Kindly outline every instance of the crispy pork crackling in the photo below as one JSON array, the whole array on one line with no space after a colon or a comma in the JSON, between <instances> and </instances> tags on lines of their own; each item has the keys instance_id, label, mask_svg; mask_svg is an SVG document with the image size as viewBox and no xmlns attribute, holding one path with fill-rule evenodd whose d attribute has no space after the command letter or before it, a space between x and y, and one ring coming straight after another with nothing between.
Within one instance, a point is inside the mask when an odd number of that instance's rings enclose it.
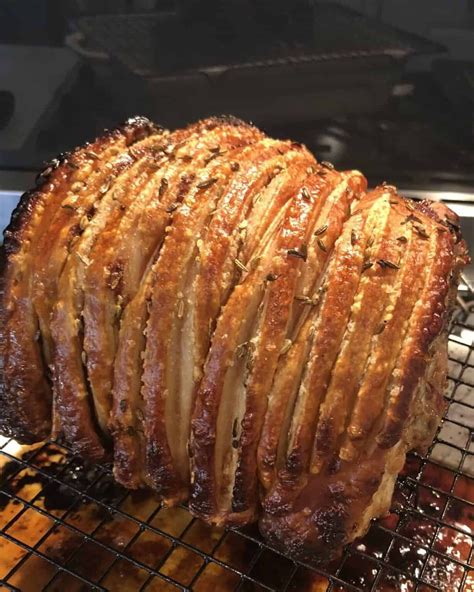
<instances>
[{"instance_id":1,"label":"crispy pork crackling","mask_svg":"<svg viewBox=\"0 0 474 592\"><path fill-rule=\"evenodd\" d=\"M326 561L367 530L370 520L388 511L396 478L410 449L424 450L431 441L442 417L447 361L447 334L461 269L469 260L456 215L442 204L416 203L399 196L395 188L385 184L368 193L365 177L358 171L337 172L329 163L320 163L299 143L272 139L254 127L232 117L212 117L172 133L140 117L53 161L38 177L37 187L23 196L3 237L0 292L0 433L28 443L61 436L77 453L92 461L113 460L115 479L128 488L151 487L168 506L187 501L192 514L216 525L242 525L258 520L264 536L275 546L311 561Z\"/></svg>"}]
</instances>

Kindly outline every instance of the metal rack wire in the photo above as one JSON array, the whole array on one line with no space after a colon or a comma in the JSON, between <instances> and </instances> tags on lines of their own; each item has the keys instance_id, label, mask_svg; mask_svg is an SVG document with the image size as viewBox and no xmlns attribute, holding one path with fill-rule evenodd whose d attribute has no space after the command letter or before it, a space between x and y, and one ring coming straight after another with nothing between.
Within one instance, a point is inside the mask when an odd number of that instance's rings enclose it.
<instances>
[{"instance_id":1,"label":"metal rack wire","mask_svg":"<svg viewBox=\"0 0 474 592\"><path fill-rule=\"evenodd\" d=\"M86 467L63 446L53 442L23 448L11 440L0 440L0 580L5 590L144 590L148 592L182 590L218 590L299 592L306 590L337 592L363 590L449 591L474 590L474 345L474 302L470 293L456 312L449 341L449 387L446 394L447 406L443 423L426 455L411 454L398 481L390 513L386 518L374 522L366 536L345 549L340 559L325 567L316 567L295 561L276 552L263 541L255 526L234 530L212 528L191 517L185 508L163 509L151 494L126 491L114 483L110 466Z\"/></svg>"}]
</instances>

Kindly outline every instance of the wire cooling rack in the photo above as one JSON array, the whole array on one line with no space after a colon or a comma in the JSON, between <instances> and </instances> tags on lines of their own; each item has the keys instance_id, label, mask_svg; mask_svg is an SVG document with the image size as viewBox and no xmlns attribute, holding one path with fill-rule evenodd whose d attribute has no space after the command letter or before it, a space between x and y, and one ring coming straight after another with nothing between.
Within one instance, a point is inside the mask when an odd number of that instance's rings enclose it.
<instances>
[{"instance_id":1,"label":"wire cooling rack","mask_svg":"<svg viewBox=\"0 0 474 592\"><path fill-rule=\"evenodd\" d=\"M300 563L278 553L265 543L254 526L238 530L212 528L190 515L184 507L163 509L151 493L127 491L115 484L109 466L86 467L63 446L52 442L24 448L12 440L0 439L0 589L28 591L100 590L141 591L217 590L303 592L374 590L381 591L449 591L474 590L473 542L474 528L474 303L471 292L468 298L459 298L449 342L449 386L446 393L447 407L443 422L426 456L411 454L398 481L389 516L373 523L367 535L346 548L340 559L322 568Z\"/></svg>"}]
</instances>

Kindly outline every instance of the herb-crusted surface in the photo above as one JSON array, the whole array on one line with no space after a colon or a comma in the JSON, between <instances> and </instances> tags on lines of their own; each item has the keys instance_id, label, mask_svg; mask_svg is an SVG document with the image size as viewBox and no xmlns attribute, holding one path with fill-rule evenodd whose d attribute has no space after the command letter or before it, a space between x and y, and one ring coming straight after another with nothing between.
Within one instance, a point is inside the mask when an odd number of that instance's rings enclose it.
<instances>
[{"instance_id":1,"label":"herb-crusted surface","mask_svg":"<svg viewBox=\"0 0 474 592\"><path fill-rule=\"evenodd\" d=\"M372 518L388 511L396 477L403 465L407 451L428 447L442 415L447 361L447 324L455 297L459 272L466 259L465 244L455 232L448 231L449 209L438 206L439 218L428 204L414 204L396 195L394 188L382 186L360 199L337 241L323 280L325 290L320 307L313 312L311 344L300 348L288 369L298 367L302 373L288 430L285 424L281 468L272 482L263 504L262 531L275 544L299 555L328 559L344 544L363 534ZM429 239L415 229L421 222Z\"/></svg>"},{"instance_id":2,"label":"herb-crusted surface","mask_svg":"<svg viewBox=\"0 0 474 592\"><path fill-rule=\"evenodd\" d=\"M61 156L48 164L37 180L38 187L24 194L12 216L11 223L4 232L4 244L2 248L2 273L0 291L0 354L1 358L0 397L2 412L0 423L3 433L14 435L26 442L47 437L51 430L52 397L48 366L51 360L52 350L49 321L52 304L56 296L56 285L61 268L68 254L67 246L81 230L79 217L72 200L66 198L85 188L85 180L106 179L105 166L111 158L127 151L127 147L160 130L146 119L138 117L127 121L121 128L108 132L93 142ZM61 241L61 248L51 256L51 245ZM41 273L47 267L47 274Z\"/></svg>"},{"instance_id":3,"label":"herb-crusted surface","mask_svg":"<svg viewBox=\"0 0 474 592\"><path fill-rule=\"evenodd\" d=\"M253 127L229 116L205 120L171 133L140 117L49 164L38 178L38 187L23 197L5 233L0 290L0 431L27 443L62 434L76 452L91 460L113 459L115 479L128 488L152 487L167 506L187 500L194 515L219 525L241 525L259 519L262 533L281 549L306 557L328 559L367 528L370 520L386 512L407 451L427 447L441 418L447 359L447 329L461 269L468 259L456 216L443 205L407 201L386 183L368 194L366 179L357 171L338 172L330 163L318 163L302 144L272 139Z\"/></svg>"}]
</instances>

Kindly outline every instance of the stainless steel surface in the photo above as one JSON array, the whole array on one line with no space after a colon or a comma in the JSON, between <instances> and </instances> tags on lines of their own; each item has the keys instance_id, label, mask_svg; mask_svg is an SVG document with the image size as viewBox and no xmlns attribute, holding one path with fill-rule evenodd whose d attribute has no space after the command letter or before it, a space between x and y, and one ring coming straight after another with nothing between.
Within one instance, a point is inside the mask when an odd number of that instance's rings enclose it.
<instances>
[{"instance_id":1,"label":"stainless steel surface","mask_svg":"<svg viewBox=\"0 0 474 592\"><path fill-rule=\"evenodd\" d=\"M434 189L425 189L406 187L399 188L401 194L414 198L421 199L430 199L435 201L456 202L464 203L467 202L473 203L474 199L474 187L472 191L446 191Z\"/></svg>"},{"instance_id":2,"label":"stainless steel surface","mask_svg":"<svg viewBox=\"0 0 474 592\"><path fill-rule=\"evenodd\" d=\"M21 195L21 191L8 190L4 190L0 189L0 232L8 225L10 218L12 212L18 202Z\"/></svg>"}]
</instances>

